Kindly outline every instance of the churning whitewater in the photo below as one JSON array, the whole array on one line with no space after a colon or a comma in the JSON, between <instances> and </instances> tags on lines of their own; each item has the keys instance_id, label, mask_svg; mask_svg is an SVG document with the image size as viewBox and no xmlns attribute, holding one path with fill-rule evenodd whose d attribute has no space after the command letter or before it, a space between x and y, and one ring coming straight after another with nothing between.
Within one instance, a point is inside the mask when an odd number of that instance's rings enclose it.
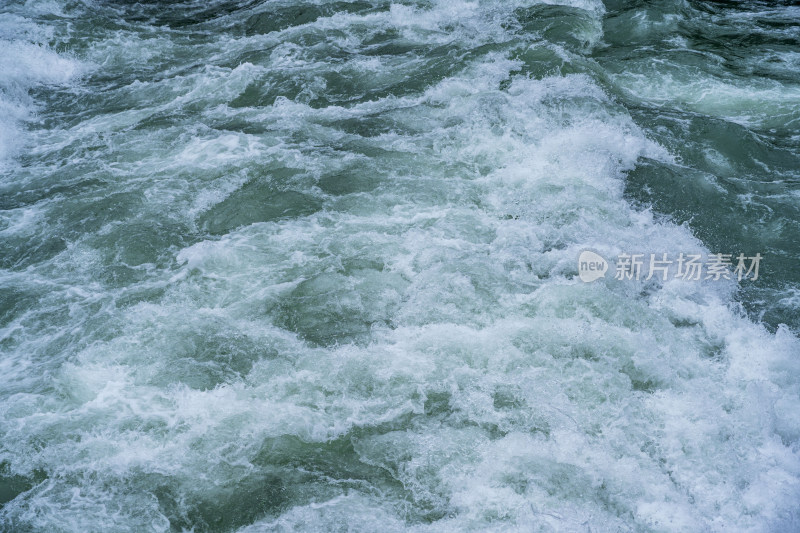
<instances>
[{"instance_id":1,"label":"churning whitewater","mask_svg":"<svg viewBox=\"0 0 800 533\"><path fill-rule=\"evenodd\" d=\"M12 532L211 532L321 531L800 532L800 340L800 7L775 3L696 0L387 0L329 1L283 0L28 0L0 5L0 530ZM609 259L624 254L762 254L760 279L617 279L612 272L590 284L579 280L577 258L587 249Z\"/></svg>"}]
</instances>

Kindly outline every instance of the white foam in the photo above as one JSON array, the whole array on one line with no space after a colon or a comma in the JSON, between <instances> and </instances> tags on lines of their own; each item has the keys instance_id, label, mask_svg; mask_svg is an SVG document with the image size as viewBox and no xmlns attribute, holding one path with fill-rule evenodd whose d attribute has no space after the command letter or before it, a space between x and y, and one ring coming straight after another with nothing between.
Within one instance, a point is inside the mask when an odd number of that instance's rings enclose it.
<instances>
[{"instance_id":1,"label":"white foam","mask_svg":"<svg viewBox=\"0 0 800 533\"><path fill-rule=\"evenodd\" d=\"M27 92L39 84L58 85L66 83L82 71L82 65L75 60L60 55L38 42L28 42L19 38L14 39L17 35L10 35L9 27L14 28L12 24L2 24L0 28L0 47L4 51L0 56L0 131L0 169L8 165L8 160L23 146L24 140L21 127L22 122L31 118L34 104ZM21 24L23 29L27 29L27 33L21 32L23 37L42 37L38 27L19 21L14 21ZM19 34L21 29L17 29L15 33ZM8 18L3 21L8 23Z\"/></svg>"},{"instance_id":2,"label":"white foam","mask_svg":"<svg viewBox=\"0 0 800 533\"><path fill-rule=\"evenodd\" d=\"M788 530L800 494L797 339L783 328L773 335L742 317L730 303L734 283L582 283L576 277L576 258L588 246L604 254L709 251L684 228L660 222L648 211L634 210L623 198L623 177L642 157L671 162L671 155L650 140L590 76L512 77L519 64L496 51L418 94L320 109L284 98L258 109L232 109L230 101L272 69L324 69L288 45L274 49L269 66L210 67L189 75L124 88L138 106L146 94L162 95L153 107L98 116L77 125L41 153L105 130L117 134L112 172L122 191L139 190L151 208L187 223L243 185L252 167L267 173L276 163L305 171L292 185L316 196L325 208L302 217L255 223L175 250L175 263L121 289L106 279L106 265L89 237L7 283L41 283L49 289L38 308L14 322L15 353L2 360L7 382L25 391L3 399L1 457L12 473L32 477L38 469L48 477L3 507L0 518L43 530L168 530L198 508L251 497L242 487L260 472L284 476L287 499L241 531L341 528L434 531L616 530L621 529L740 531ZM488 24L500 36L503 28L477 3L441 4L427 10L402 6L362 19L400 26L407 38L439 40L444 26L457 21L466 40L488 38L476 30ZM250 134L170 127L153 132L130 128L155 112L173 112L185 105L201 107L202 120L243 119L270 131ZM356 178L373 170L381 179L373 189L338 196L320 192L319 179L339 171ZM338 122L390 115L394 130L370 137L345 133ZM39 222L34 213L20 212L6 218L6 231L19 236ZM389 67L360 57L346 67L362 73ZM257 40L224 40L233 56ZM377 160L346 150L348 141L375 152ZM353 322L370 325L366 340L346 329ZM348 25L360 17L341 15L318 23ZM296 488L287 473L309 475L314 481ZM281 438L314 452L281 451ZM51 316L65 320L59 332L42 323ZM216 497L227 487L238 488L233 498ZM125 48L122 36L105 44ZM376 165L353 170L351 162Z\"/></svg>"}]
</instances>

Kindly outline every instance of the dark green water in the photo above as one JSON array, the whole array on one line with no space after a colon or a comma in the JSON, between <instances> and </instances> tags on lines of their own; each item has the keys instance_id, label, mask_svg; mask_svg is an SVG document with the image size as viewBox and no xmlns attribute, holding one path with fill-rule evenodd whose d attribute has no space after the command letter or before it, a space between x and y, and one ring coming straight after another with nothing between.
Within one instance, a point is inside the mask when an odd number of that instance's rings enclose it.
<instances>
[{"instance_id":1,"label":"dark green water","mask_svg":"<svg viewBox=\"0 0 800 533\"><path fill-rule=\"evenodd\" d=\"M800 108L800 7L782 3L577 0L551 4L521 1L319 2L275 1L149 2L34 0L0 5L0 531L187 531L800 531ZM757 280L615 280L579 281L577 259L587 249L612 259L623 254L762 254Z\"/></svg>"}]
</instances>

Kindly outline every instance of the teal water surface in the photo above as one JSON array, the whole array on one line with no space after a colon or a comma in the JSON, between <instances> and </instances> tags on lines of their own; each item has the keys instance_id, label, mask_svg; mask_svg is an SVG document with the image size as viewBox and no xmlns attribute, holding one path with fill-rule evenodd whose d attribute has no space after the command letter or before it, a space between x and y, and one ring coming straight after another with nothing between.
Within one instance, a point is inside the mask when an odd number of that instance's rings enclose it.
<instances>
[{"instance_id":1,"label":"teal water surface","mask_svg":"<svg viewBox=\"0 0 800 533\"><path fill-rule=\"evenodd\" d=\"M800 24L800 7L788 3L634 0L206 1L27 0L0 7L0 530L48 532L185 531L751 531L800 532ZM763 255L758 280L578 280L577 257L588 248L610 259L622 253Z\"/></svg>"}]
</instances>

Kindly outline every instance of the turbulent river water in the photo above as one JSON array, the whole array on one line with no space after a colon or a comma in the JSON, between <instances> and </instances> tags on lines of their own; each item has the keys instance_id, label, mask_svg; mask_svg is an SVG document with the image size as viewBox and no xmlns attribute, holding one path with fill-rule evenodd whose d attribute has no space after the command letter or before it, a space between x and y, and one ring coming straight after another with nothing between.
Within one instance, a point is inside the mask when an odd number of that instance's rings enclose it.
<instances>
[{"instance_id":1,"label":"turbulent river water","mask_svg":"<svg viewBox=\"0 0 800 533\"><path fill-rule=\"evenodd\" d=\"M776 2L685 0L381 0L333 1L275 0L201 1L28 0L0 2L0 530L17 532L274 531L749 531L800 532L800 47L800 7ZM682 254L762 254L759 277L741 279L615 279L613 258L631 254ZM578 257L588 249L612 261L606 276L589 284L579 280Z\"/></svg>"}]
</instances>

